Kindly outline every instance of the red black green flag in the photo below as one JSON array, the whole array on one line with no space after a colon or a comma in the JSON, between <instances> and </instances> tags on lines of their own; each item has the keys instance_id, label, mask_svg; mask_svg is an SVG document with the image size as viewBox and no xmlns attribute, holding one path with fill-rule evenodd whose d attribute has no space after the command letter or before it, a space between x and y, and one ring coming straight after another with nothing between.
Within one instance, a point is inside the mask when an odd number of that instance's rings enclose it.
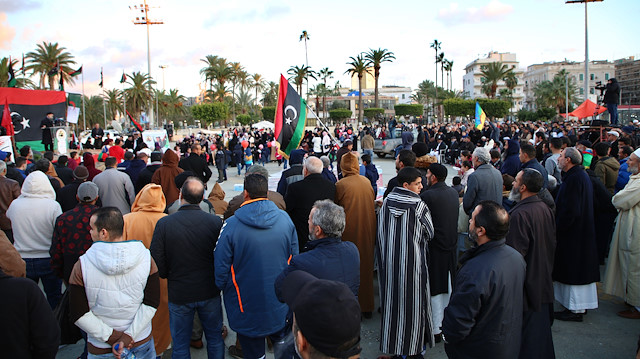
<instances>
[{"instance_id":1,"label":"red black green flag","mask_svg":"<svg viewBox=\"0 0 640 359\"><path fill-rule=\"evenodd\" d=\"M103 78L103 71L101 67L101 72L100 74L101 80L99 84L100 87L103 88L103 83L104 85Z\"/></svg>"},{"instance_id":2,"label":"red black green flag","mask_svg":"<svg viewBox=\"0 0 640 359\"><path fill-rule=\"evenodd\" d=\"M127 111L126 112L129 118L140 132L144 131L143 130L143 128L140 124L140 123L135 120L131 114Z\"/></svg>"},{"instance_id":3,"label":"red black green flag","mask_svg":"<svg viewBox=\"0 0 640 359\"><path fill-rule=\"evenodd\" d=\"M120 83L125 83L127 78L124 72L121 78Z\"/></svg>"},{"instance_id":4,"label":"red black green flag","mask_svg":"<svg viewBox=\"0 0 640 359\"><path fill-rule=\"evenodd\" d=\"M298 147L302 139L306 122L306 102L295 90L288 82L285 77L281 75L278 98L278 104L276 108L275 121L275 131L274 136L279 145L279 153L286 158L289 158L290 153Z\"/></svg>"},{"instance_id":5,"label":"red black green flag","mask_svg":"<svg viewBox=\"0 0 640 359\"><path fill-rule=\"evenodd\" d=\"M83 66L82 66L77 70L73 71L68 74L69 76L74 77L82 74L83 68Z\"/></svg>"},{"instance_id":6,"label":"red black green flag","mask_svg":"<svg viewBox=\"0 0 640 359\"><path fill-rule=\"evenodd\" d=\"M13 66L11 59L12 58L9 58L8 73L8 87L16 87L17 83L17 80L14 73Z\"/></svg>"}]
</instances>

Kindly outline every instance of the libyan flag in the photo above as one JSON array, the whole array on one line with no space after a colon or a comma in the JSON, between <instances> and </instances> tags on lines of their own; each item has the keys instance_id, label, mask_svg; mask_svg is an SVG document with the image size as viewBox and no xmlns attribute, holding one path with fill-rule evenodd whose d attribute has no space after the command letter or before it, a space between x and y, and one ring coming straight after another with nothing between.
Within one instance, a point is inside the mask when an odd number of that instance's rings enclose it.
<instances>
[{"instance_id":1,"label":"libyan flag","mask_svg":"<svg viewBox=\"0 0 640 359\"><path fill-rule=\"evenodd\" d=\"M66 113L66 99L65 92L57 91L19 89L15 88L0 87L0 103L4 109L5 103L9 104L11 120L15 130L15 138L18 148L28 144L34 149L40 151L44 150L44 146L41 142L42 136L42 131L40 128L40 124L48 112L52 112L55 118L64 118Z\"/></svg>"},{"instance_id":2,"label":"libyan flag","mask_svg":"<svg viewBox=\"0 0 640 359\"><path fill-rule=\"evenodd\" d=\"M281 75L278 98L278 104L276 108L275 121L275 131L274 136L279 145L279 153L283 156L288 159L291 152L298 147L302 139L306 122L306 102L295 90L288 82L285 77Z\"/></svg>"}]
</instances>

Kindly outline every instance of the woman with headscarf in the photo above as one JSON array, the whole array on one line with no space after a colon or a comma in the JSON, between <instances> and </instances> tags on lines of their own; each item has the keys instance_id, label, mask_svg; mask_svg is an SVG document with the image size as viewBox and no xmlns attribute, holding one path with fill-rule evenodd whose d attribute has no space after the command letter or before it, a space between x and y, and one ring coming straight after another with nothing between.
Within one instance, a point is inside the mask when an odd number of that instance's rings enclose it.
<instances>
[{"instance_id":1,"label":"woman with headscarf","mask_svg":"<svg viewBox=\"0 0 640 359\"><path fill-rule=\"evenodd\" d=\"M184 171L178 167L179 158L175 152L169 149L163 154L161 167L156 170L152 178L152 182L161 186L166 199L166 203L170 204L179 198L179 190L175 183L175 177Z\"/></svg>"},{"instance_id":2,"label":"woman with headscarf","mask_svg":"<svg viewBox=\"0 0 640 359\"><path fill-rule=\"evenodd\" d=\"M124 221L123 240L139 240L149 249L156 224L158 220L166 215L164 211L166 204L165 197L161 186L154 184L147 184L138 194L135 199L130 212L124 216ZM160 303L152 320L152 334L157 355L162 356L162 354L168 347L171 342L171 337L169 321L167 280L160 278Z\"/></svg>"},{"instance_id":3,"label":"woman with headscarf","mask_svg":"<svg viewBox=\"0 0 640 359\"><path fill-rule=\"evenodd\" d=\"M88 180L92 181L94 177L102 172L95 167L95 161L93 155L89 152L85 152L83 155L83 163L84 165L87 169L89 173Z\"/></svg>"}]
</instances>

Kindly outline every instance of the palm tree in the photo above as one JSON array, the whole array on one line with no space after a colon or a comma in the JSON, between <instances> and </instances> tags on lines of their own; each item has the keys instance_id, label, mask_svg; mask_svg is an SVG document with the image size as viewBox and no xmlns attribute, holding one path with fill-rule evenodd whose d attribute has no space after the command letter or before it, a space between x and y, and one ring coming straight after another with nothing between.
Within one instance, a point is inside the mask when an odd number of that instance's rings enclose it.
<instances>
[{"instance_id":1,"label":"palm tree","mask_svg":"<svg viewBox=\"0 0 640 359\"><path fill-rule=\"evenodd\" d=\"M208 81L210 90L213 86L213 81L216 79L215 74L215 68L219 65L221 61L225 61L225 59L221 58L216 55L206 55L205 59L200 59L207 65L200 70L200 74L204 76L207 83Z\"/></svg>"},{"instance_id":2,"label":"palm tree","mask_svg":"<svg viewBox=\"0 0 640 359\"><path fill-rule=\"evenodd\" d=\"M435 83L436 87L435 94L435 98L437 98L437 73L438 57L439 51L441 48L442 43L440 41L439 43L437 39L434 39L434 42L430 44L430 47L434 49L435 51L435 58L436 68L435 75L436 73Z\"/></svg>"},{"instance_id":3,"label":"palm tree","mask_svg":"<svg viewBox=\"0 0 640 359\"><path fill-rule=\"evenodd\" d=\"M326 118L326 108L327 80L334 77L332 76L333 72L326 67L325 67L318 72L320 78L323 82L325 91L323 97L323 118Z\"/></svg>"},{"instance_id":4,"label":"palm tree","mask_svg":"<svg viewBox=\"0 0 640 359\"><path fill-rule=\"evenodd\" d=\"M139 72L133 72L132 74L127 76L127 84L131 86L125 90L127 105L127 109L131 109L131 112L136 118L140 116L145 104L147 104L154 98L153 93L150 89L151 85L155 84L155 81L147 74Z\"/></svg>"},{"instance_id":5,"label":"palm tree","mask_svg":"<svg viewBox=\"0 0 640 359\"><path fill-rule=\"evenodd\" d=\"M215 101L220 102L224 102L227 95L229 91L228 87L224 86L219 83L215 83L212 89L206 91L206 96L207 100L212 102Z\"/></svg>"},{"instance_id":6,"label":"palm tree","mask_svg":"<svg viewBox=\"0 0 640 359\"><path fill-rule=\"evenodd\" d=\"M183 102L187 99L184 96L179 94L177 89L170 89L168 93L163 90L158 93L159 97L158 104L159 108L159 112L163 118L168 119L171 121L177 120L179 116L183 116L187 113L187 109L183 106Z\"/></svg>"},{"instance_id":7,"label":"palm tree","mask_svg":"<svg viewBox=\"0 0 640 359\"><path fill-rule=\"evenodd\" d=\"M303 65L299 68L297 65L289 68L287 72L289 75L293 75L288 80L293 80L296 86L298 93L302 95L302 84L310 77L317 81L316 72L314 71L308 66Z\"/></svg>"},{"instance_id":8,"label":"palm tree","mask_svg":"<svg viewBox=\"0 0 640 359\"><path fill-rule=\"evenodd\" d=\"M374 94L374 107L377 108L379 103L378 98L378 87L381 63L384 62L391 62L396 59L393 52L391 52L386 49L380 49L376 50L371 49L365 56L368 61L368 66L373 66L374 70L375 87Z\"/></svg>"},{"instance_id":9,"label":"palm tree","mask_svg":"<svg viewBox=\"0 0 640 359\"><path fill-rule=\"evenodd\" d=\"M505 85L506 86L509 93L509 100L512 108L514 104L513 101L513 93L518 83L518 81L515 72L511 71L509 71L506 75L504 79Z\"/></svg>"},{"instance_id":10,"label":"palm tree","mask_svg":"<svg viewBox=\"0 0 640 359\"><path fill-rule=\"evenodd\" d=\"M557 73L551 81L544 81L538 84L534 88L534 94L536 98L536 103L539 108L553 107L559 113L564 111L566 102L565 99L568 91L569 103L573 103L575 98L576 88L574 82L569 81L567 88L565 78L566 70L562 70Z\"/></svg>"},{"instance_id":11,"label":"palm tree","mask_svg":"<svg viewBox=\"0 0 640 359\"><path fill-rule=\"evenodd\" d=\"M235 123L235 92L237 84L241 77L244 70L243 66L238 62L233 62L229 64L231 70L231 74L230 78L232 83L232 107L231 105L232 113L232 117Z\"/></svg>"},{"instance_id":12,"label":"palm tree","mask_svg":"<svg viewBox=\"0 0 640 359\"><path fill-rule=\"evenodd\" d=\"M70 66L75 65L74 56L67 52L65 47L59 47L58 43L51 43L43 42L42 44L38 44L36 50L27 53L25 57L26 61L25 66L25 71L29 70L40 77L39 88L44 90L45 77L48 77L49 90L55 90L56 76L61 75L65 83L74 84L76 79L68 74L74 71Z\"/></svg>"},{"instance_id":13,"label":"palm tree","mask_svg":"<svg viewBox=\"0 0 640 359\"><path fill-rule=\"evenodd\" d=\"M124 116L124 112L122 100L122 91L117 89L113 89L109 90L105 90L103 97L108 111L111 115L110 119L115 120L117 113L122 113Z\"/></svg>"},{"instance_id":14,"label":"palm tree","mask_svg":"<svg viewBox=\"0 0 640 359\"><path fill-rule=\"evenodd\" d=\"M242 89L240 89L240 91L238 95L238 103L241 107L241 111L244 115L245 114L247 113L247 109L251 104L253 101L253 99L249 91Z\"/></svg>"},{"instance_id":15,"label":"palm tree","mask_svg":"<svg viewBox=\"0 0 640 359\"><path fill-rule=\"evenodd\" d=\"M277 101L278 92L278 88L279 86L276 82L272 81L266 85L266 91L263 92L263 97L261 101L263 106L275 106Z\"/></svg>"},{"instance_id":16,"label":"palm tree","mask_svg":"<svg viewBox=\"0 0 640 359\"><path fill-rule=\"evenodd\" d=\"M507 65L500 62L492 62L481 67L481 73L482 77L481 80L483 84L483 92L490 98L495 98L499 81L503 81L509 72L512 72L512 69L509 69Z\"/></svg>"},{"instance_id":17,"label":"palm tree","mask_svg":"<svg viewBox=\"0 0 640 359\"><path fill-rule=\"evenodd\" d=\"M441 88L444 89L444 65L445 61L448 61L444 58L444 54L445 53L441 52L436 60L437 63L440 63L441 75ZM436 80L436 84L437 86L437 82Z\"/></svg>"},{"instance_id":18,"label":"palm tree","mask_svg":"<svg viewBox=\"0 0 640 359\"><path fill-rule=\"evenodd\" d=\"M103 98L100 96L92 96L89 98L85 96L85 102L84 111L85 111L84 115L87 123L103 123L104 119L103 112Z\"/></svg>"},{"instance_id":19,"label":"palm tree","mask_svg":"<svg viewBox=\"0 0 640 359\"><path fill-rule=\"evenodd\" d=\"M362 79L366 73L370 73L368 66L368 62L365 58L363 52L355 58L350 56L351 62L346 63L351 67L344 72L352 77L356 75L358 76L358 113L358 117L359 123L363 121L362 91Z\"/></svg>"},{"instance_id":20,"label":"palm tree","mask_svg":"<svg viewBox=\"0 0 640 359\"><path fill-rule=\"evenodd\" d=\"M449 81L453 82L452 81L451 71L452 72L453 61L449 60L445 60L444 67L444 69L447 73L447 90L451 89L452 87L452 82L450 87Z\"/></svg>"},{"instance_id":21,"label":"palm tree","mask_svg":"<svg viewBox=\"0 0 640 359\"><path fill-rule=\"evenodd\" d=\"M0 60L0 87L6 87L8 83L9 77L9 59L5 57ZM16 77L16 88L36 89L35 85L30 79L23 77ZM11 65L14 69L14 76L16 71L15 69L18 62L17 60L11 60Z\"/></svg>"},{"instance_id":22,"label":"palm tree","mask_svg":"<svg viewBox=\"0 0 640 359\"><path fill-rule=\"evenodd\" d=\"M266 86L266 83L264 79L260 74L257 73L252 76L253 86L254 90L255 88L255 105L257 108L258 104L258 92L264 90Z\"/></svg>"}]
</instances>

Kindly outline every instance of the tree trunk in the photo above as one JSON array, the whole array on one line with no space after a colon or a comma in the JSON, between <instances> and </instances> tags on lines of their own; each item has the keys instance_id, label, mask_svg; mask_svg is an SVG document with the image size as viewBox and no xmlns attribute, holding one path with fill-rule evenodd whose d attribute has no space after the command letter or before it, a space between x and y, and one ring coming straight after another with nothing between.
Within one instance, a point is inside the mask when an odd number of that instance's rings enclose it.
<instances>
[{"instance_id":1,"label":"tree trunk","mask_svg":"<svg viewBox=\"0 0 640 359\"><path fill-rule=\"evenodd\" d=\"M359 75L358 78L359 95L358 106L358 122L362 122L363 118L362 98L362 84L361 82L363 75Z\"/></svg>"},{"instance_id":2,"label":"tree trunk","mask_svg":"<svg viewBox=\"0 0 640 359\"><path fill-rule=\"evenodd\" d=\"M374 106L375 108L379 108L379 98L378 100L379 94L378 90L379 72L379 68L374 68L375 74L375 87Z\"/></svg>"}]
</instances>

